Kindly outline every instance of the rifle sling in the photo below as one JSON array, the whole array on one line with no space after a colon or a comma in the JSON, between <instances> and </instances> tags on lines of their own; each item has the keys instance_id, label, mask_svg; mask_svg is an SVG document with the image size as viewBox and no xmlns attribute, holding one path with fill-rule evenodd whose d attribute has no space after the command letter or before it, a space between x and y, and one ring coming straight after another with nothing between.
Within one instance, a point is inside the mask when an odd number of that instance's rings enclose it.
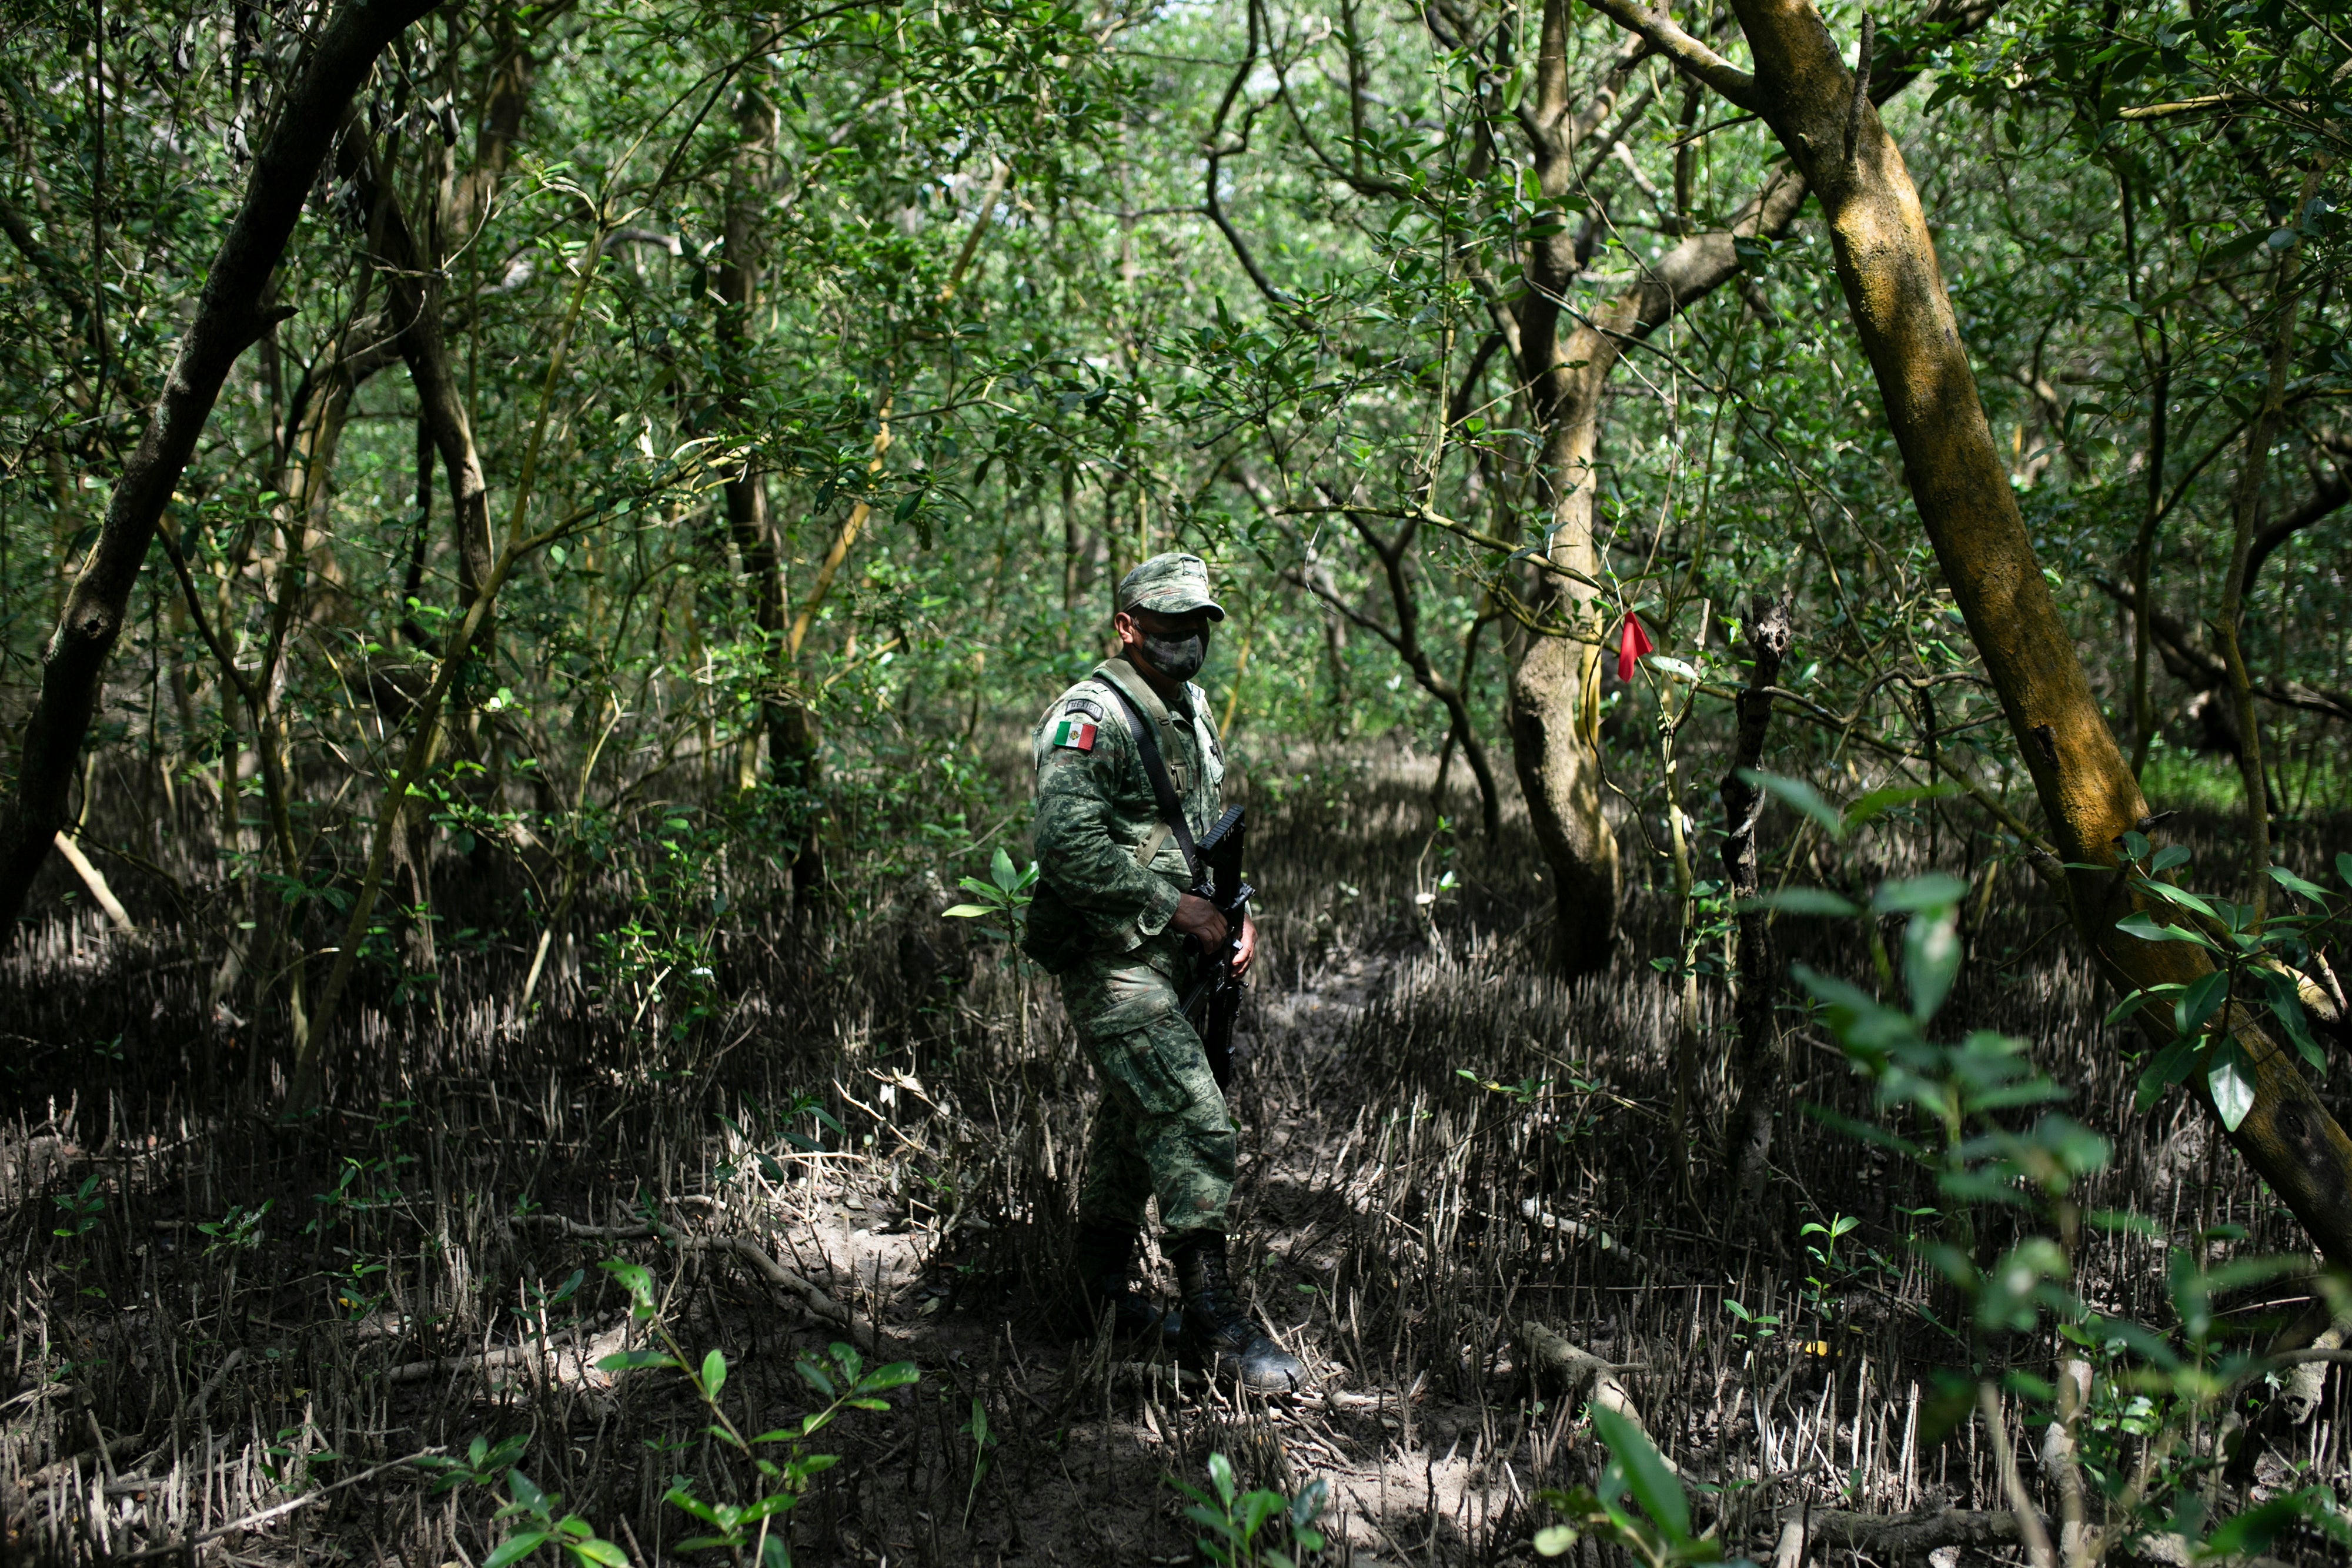
<instances>
[{"instance_id":1,"label":"rifle sling","mask_svg":"<svg viewBox=\"0 0 2352 1568\"><path fill-rule=\"evenodd\" d=\"M1191 880L1196 887L1202 876L1199 852L1160 748L1155 732L1157 728L1117 680L1106 679L1101 684L1118 697L1129 730L1137 746L1163 824L1171 831L1184 859Z\"/></svg>"}]
</instances>

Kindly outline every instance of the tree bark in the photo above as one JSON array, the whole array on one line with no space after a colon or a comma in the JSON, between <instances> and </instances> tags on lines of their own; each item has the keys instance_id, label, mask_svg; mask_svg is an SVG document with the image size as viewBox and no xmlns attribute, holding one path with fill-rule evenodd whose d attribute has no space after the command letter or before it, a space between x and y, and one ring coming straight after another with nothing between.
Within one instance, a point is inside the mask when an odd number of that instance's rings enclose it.
<instances>
[{"instance_id":1,"label":"tree bark","mask_svg":"<svg viewBox=\"0 0 2352 1568\"><path fill-rule=\"evenodd\" d=\"M2250 559L2260 517L2268 454L2283 419L2285 386L2293 358L2294 324L2298 300L2294 288L2296 253L2292 247L2274 263L2273 286L2274 330L2264 400L2248 432L2234 501L2232 548L2224 580L2221 607L2211 625L2228 675L2228 686L2242 741L2238 758L2244 791L2251 852L2248 868L2254 925L2262 924L2267 908L2271 854L2270 811L2259 714L2241 642L2246 591L2252 576ZM2310 200L2310 181L2306 181L2303 201Z\"/></svg>"},{"instance_id":2,"label":"tree bark","mask_svg":"<svg viewBox=\"0 0 2352 1568\"><path fill-rule=\"evenodd\" d=\"M1539 461L1551 497L1551 559L1587 579L1599 579L1601 563L1592 538L1592 469L1608 375L1628 348L1741 272L1737 241L1788 233L1810 193L1801 172L1777 172L1724 229L1687 236L1645 270L1639 281L1562 334L1564 300L1584 267L1596 231L1562 225L1530 248L1527 287L1511 336L1545 437ZM1614 943L1621 878L1616 841L1601 811L1596 717L1584 710L1598 698L1602 614L1596 589L1572 579L1545 573L1551 601L1589 642L1556 637L1529 638L1510 679L1509 713L1514 757L1536 833L1556 883L1556 965L1571 977L1605 967ZM1566 67L1570 0L1547 0L1535 84L1520 117L1545 199L1559 201L1591 171L1595 132L1612 109L1637 55L1626 54L1600 93L1571 112ZM1918 78L1918 53L1889 51L1864 89L1872 101L1885 101ZM1965 0L1932 9L1921 21L1942 23L1945 37L1983 26L1999 0Z\"/></svg>"},{"instance_id":3,"label":"tree bark","mask_svg":"<svg viewBox=\"0 0 2352 1568\"><path fill-rule=\"evenodd\" d=\"M0 815L0 924L12 926L67 815L67 797L100 699L105 667L161 518L236 360L282 315L264 308L263 297L345 111L381 52L399 33L431 9L430 0L346 0L331 16L289 89L256 162L242 204L214 256L196 308L145 431L115 486L100 532L44 652L42 688L22 736L16 790Z\"/></svg>"},{"instance_id":4,"label":"tree bark","mask_svg":"<svg viewBox=\"0 0 2352 1568\"><path fill-rule=\"evenodd\" d=\"M2134 905L2116 867L2120 837L2148 821L2147 807L2104 717L2039 565L1976 391L1921 206L1903 158L1809 0L1733 0L1757 68L1751 77L1634 0L1595 0L1596 6L1668 53L1680 68L1767 121L1822 200L1850 314L1873 368L1921 519L2019 744L2055 841L2074 925L2101 971L2119 990L2196 979L2210 967L2192 946L2141 942L2114 929ZM2352 1265L2352 1145L2284 1051L2247 1016L2236 1027L2257 1079L2255 1104L2229 1137L2335 1261ZM2142 1009L2146 1028L2161 1028L2160 1009Z\"/></svg>"},{"instance_id":5,"label":"tree bark","mask_svg":"<svg viewBox=\"0 0 2352 1568\"><path fill-rule=\"evenodd\" d=\"M1738 722L1732 763L1718 789L1726 814L1726 839L1721 853L1728 894L1738 913L1735 961L1738 984L1735 1010L1735 1070L1740 1092L1725 1140L1732 1209L1727 1240L1759 1201L1786 1057L1774 1010L1781 970L1769 910L1749 907L1759 887L1756 840L1766 796L1743 775L1759 768L1773 712L1772 688L1793 637L1788 604L1758 595L1752 603L1746 635L1751 664L1748 685L1738 699Z\"/></svg>"},{"instance_id":6,"label":"tree bark","mask_svg":"<svg viewBox=\"0 0 2352 1568\"><path fill-rule=\"evenodd\" d=\"M750 317L756 298L762 256L762 199L767 192L777 125L775 108L759 90L747 89L737 104L738 152L724 214L724 251L717 279L720 308L717 327L724 386L724 415L731 434L741 434L746 422L752 353ZM787 615L781 563L770 515L765 480L754 454L724 486L725 509L748 601L763 643L761 726L768 737L772 767L803 768L814 755L791 749L806 737L791 722L782 694L786 672L782 656Z\"/></svg>"}]
</instances>

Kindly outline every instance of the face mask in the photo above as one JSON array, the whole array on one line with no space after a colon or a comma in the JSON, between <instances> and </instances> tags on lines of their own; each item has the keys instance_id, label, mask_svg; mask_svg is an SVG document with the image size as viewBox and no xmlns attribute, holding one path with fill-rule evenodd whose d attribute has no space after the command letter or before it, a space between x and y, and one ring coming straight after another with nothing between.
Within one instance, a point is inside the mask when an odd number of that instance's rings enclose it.
<instances>
[{"instance_id":1,"label":"face mask","mask_svg":"<svg viewBox=\"0 0 2352 1568\"><path fill-rule=\"evenodd\" d=\"M1174 681L1188 681L1202 669L1205 658L1206 640L1204 633L1196 632L1181 637L1165 637L1147 631L1142 634L1141 650L1155 670Z\"/></svg>"}]
</instances>

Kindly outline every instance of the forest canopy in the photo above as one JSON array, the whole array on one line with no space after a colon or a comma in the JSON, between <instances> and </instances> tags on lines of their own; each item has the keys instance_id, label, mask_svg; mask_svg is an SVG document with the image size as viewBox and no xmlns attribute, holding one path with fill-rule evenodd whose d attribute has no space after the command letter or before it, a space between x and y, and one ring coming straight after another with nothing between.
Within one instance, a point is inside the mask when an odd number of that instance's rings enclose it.
<instances>
[{"instance_id":1,"label":"forest canopy","mask_svg":"<svg viewBox=\"0 0 2352 1568\"><path fill-rule=\"evenodd\" d=\"M1110 651L1117 583L1161 551L1202 557L1224 609L1201 683L1267 864L1251 1124L1311 1082L1328 1169L1375 1158L1349 1118L1442 1107L1524 1252L1459 1253L1411 1287L1349 1251L1367 1308L1302 1307L1361 1385L1412 1383L1415 1301L1455 1267L1514 1291L1600 1237L1568 1292L1678 1255L1752 1367L1759 1281L1780 1280L1788 1352L1843 1333L1831 1263L1853 1216L1906 1309L1975 1326L1854 1378L1850 1438L1895 1387L1994 1438L1942 1496L2039 1564L2143 1549L2319 1557L2345 1532L2343 1443L2255 1402L2337 1327L2352 1239L2341 919L2352 906L2352 426L2349 22L2301 4L1934 0L1888 16L1813 0L1090 4L1005 0L734 7L721 0L295 0L166 7L23 0L0 23L0 865L10 1232L45 1249L9 1321L26 1387L58 1385L143 1455L193 1441L186 1397L128 1358L37 1368L54 1322L121 1324L148 1227L273 1222L390 1271L347 1278L331 1322L385 1321L402 1367L470 1354L451 1333L540 1281L530 1206L594 1192L583 1219L677 1261L677 1184L871 1182L932 1205L924 1262L1027 1292L1067 1224L1086 1072L1050 986L1016 951L1031 886L1031 727ZM480 1086L484 1147L564 1146L439 1173L504 1228L441 1321L385 1295L454 1222L310 1196L373 1159L396 1190L409 1108ZM1656 1564L1770 1549L1783 1496L1626 1511L1551 1436L1521 1464L1542 1485L1456 1543L1607 1541ZM8 1435L11 1531L158 1549L201 1527L58 1500L89 1436L30 1406ZM1680 1307L1574 1364L1622 1487L1705 1425L1655 1387L1649 1429L1602 1396ZM2097 1248L2115 1278L2173 1279L2165 1322L2095 1352ZM566 1481L585 1531L661 1517L664 1481L591 1468ZM2195 1303L2259 1281L2292 1308L2227 1353ZM2081 1423L2155 1366L2171 1380L2109 1454ZM983 1392L961 1384L965 1531L992 1460ZM561 1499L530 1506L484 1448L467 1471L565 1551ZM1905 1478L1853 1486L1852 1518L1920 1509L1917 1457ZM196 1387L229 1375L226 1338L154 1351ZM1301 1267L1337 1233L1265 1219L1254 1244ZM613 1271L606 1306L673 1333L651 1284ZM880 1325L763 1253L765 1287ZM888 1407L880 1371L834 1360L818 1385ZM1423 1338L1458 1397L1500 1364ZM310 1492L285 1468L242 1471L254 1511ZM1838 1190L1803 1187L1803 1152L1843 1139ZM1496 1307L1512 1376L1549 1363ZM411 1425L463 1452L463 1401ZM1151 1432L1192 1465L1238 1440ZM1308 1458L1256 1476L1299 1509ZM209 1138L201 1181L155 1150ZM2292 1485L2251 1457L2302 1442ZM753 1476L742 1434L709 1475Z\"/></svg>"}]
</instances>

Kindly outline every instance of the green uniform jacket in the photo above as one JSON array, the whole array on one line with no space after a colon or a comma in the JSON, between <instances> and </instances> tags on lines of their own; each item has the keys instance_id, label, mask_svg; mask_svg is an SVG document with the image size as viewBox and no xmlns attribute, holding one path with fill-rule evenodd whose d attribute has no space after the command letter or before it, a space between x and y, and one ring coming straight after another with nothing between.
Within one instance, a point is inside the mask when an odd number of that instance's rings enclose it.
<instances>
[{"instance_id":1,"label":"green uniform jacket","mask_svg":"<svg viewBox=\"0 0 2352 1568\"><path fill-rule=\"evenodd\" d=\"M1181 938L1167 929L1180 896L1191 884L1182 854L1159 815L1155 797L1121 706L1108 685L1115 682L1157 729L1159 745L1195 839L1208 831L1220 813L1224 759L1203 692L1188 684L1173 713L1124 659L1107 660L1048 706L1032 734L1037 793L1033 846L1040 874L1030 913L1025 950L1051 973L1063 974L1085 958L1133 952L1172 977L1181 956Z\"/></svg>"}]
</instances>

